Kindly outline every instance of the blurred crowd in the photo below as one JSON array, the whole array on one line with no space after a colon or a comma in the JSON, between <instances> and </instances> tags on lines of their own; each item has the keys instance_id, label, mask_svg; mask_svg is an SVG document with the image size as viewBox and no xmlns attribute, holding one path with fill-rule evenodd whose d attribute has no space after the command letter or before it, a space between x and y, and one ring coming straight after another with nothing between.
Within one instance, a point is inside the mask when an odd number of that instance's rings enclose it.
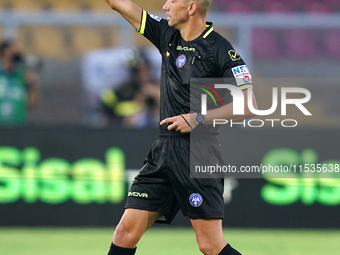
<instances>
[{"instance_id":1,"label":"blurred crowd","mask_svg":"<svg viewBox=\"0 0 340 255\"><path fill-rule=\"evenodd\" d=\"M338 0L255 0L213 0L212 6L214 11L245 13L254 12L267 12L271 13L276 12L296 12L321 13L336 12L340 10L340 4ZM94 11L108 11L105 1L79 0L67 1L69 0L60 0L56 1L52 0L36 0L32 1L26 0L17 1L7 0L0 0L0 9L11 10L33 10L54 11L52 10L60 11L65 10L89 12ZM150 0L150 1L134 0L138 5L142 4L144 8L150 11L160 11L162 6L165 2L165 0Z\"/></svg>"},{"instance_id":2,"label":"blurred crowd","mask_svg":"<svg viewBox=\"0 0 340 255\"><path fill-rule=\"evenodd\" d=\"M340 2L337 0L259 0L255 1L251 0L240 0L236 1L232 0L213 0L213 6L216 11L222 11L230 13L261 13L265 12L270 14L277 13L287 14L296 12L311 13L325 13L340 12Z\"/></svg>"},{"instance_id":3,"label":"blurred crowd","mask_svg":"<svg viewBox=\"0 0 340 255\"><path fill-rule=\"evenodd\" d=\"M159 81L154 80L152 73L152 66L144 50L137 48L133 48L131 49L127 49L128 53L124 61L124 66L129 70L128 79L112 88L113 87L104 88L100 93L99 112L96 114L100 115L98 124L102 126L112 126L117 125L120 123L129 128L138 128L159 127L159 117L160 95Z\"/></svg>"},{"instance_id":4,"label":"blurred crowd","mask_svg":"<svg viewBox=\"0 0 340 255\"><path fill-rule=\"evenodd\" d=\"M24 55L23 51L19 43L13 40L3 40L0 45L0 126L19 126L23 125L27 122L29 110L38 104L39 100L39 87L37 73L41 67L41 63L33 56L28 55Z\"/></svg>"},{"instance_id":5,"label":"blurred crowd","mask_svg":"<svg viewBox=\"0 0 340 255\"><path fill-rule=\"evenodd\" d=\"M127 128L135 128L139 129L143 128L158 127L159 123L159 115L160 95L159 82L153 73L153 69L150 58L145 50L140 48L126 48L123 53L124 57L119 69L114 70L117 76L125 72L118 84L115 79L106 81L107 86L97 88L95 92L95 101L90 105L90 100L84 103L89 104L85 108L89 110L84 113L84 124L99 127L106 127L123 126ZM39 104L41 95L39 80L39 73L43 65L41 59L34 55L25 53L21 45L16 40L3 40L0 44L0 126L25 126L29 121L29 115L30 111Z\"/></svg>"}]
</instances>

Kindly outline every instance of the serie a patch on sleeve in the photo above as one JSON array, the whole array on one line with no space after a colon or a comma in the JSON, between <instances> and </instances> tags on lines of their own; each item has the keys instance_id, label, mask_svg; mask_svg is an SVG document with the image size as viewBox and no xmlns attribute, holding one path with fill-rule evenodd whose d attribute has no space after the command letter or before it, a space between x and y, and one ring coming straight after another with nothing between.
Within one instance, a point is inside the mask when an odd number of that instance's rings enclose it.
<instances>
[{"instance_id":1,"label":"serie a patch on sleeve","mask_svg":"<svg viewBox=\"0 0 340 255\"><path fill-rule=\"evenodd\" d=\"M246 65L240 65L242 66L238 66L231 69L234 76L235 77L237 86L240 86L248 84L252 84L252 78L250 73L249 70Z\"/></svg>"},{"instance_id":2,"label":"serie a patch on sleeve","mask_svg":"<svg viewBox=\"0 0 340 255\"><path fill-rule=\"evenodd\" d=\"M155 20L159 22L161 21L159 20L163 19L155 15L149 13L149 16Z\"/></svg>"}]
</instances>

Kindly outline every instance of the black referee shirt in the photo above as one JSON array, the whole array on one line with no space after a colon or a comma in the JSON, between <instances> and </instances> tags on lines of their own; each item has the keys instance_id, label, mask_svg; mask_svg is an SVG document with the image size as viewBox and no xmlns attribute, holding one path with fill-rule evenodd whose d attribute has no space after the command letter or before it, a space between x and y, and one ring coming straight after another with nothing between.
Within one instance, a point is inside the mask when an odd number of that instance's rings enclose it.
<instances>
[{"instance_id":1,"label":"black referee shirt","mask_svg":"<svg viewBox=\"0 0 340 255\"><path fill-rule=\"evenodd\" d=\"M190 78L246 78L244 79L235 79L235 84L241 89L245 89L251 86L251 77L247 68L243 60L235 51L230 42L214 31L212 23L207 22L207 28L199 37L192 41L185 41L181 36L180 31L169 26L167 20L161 18L148 13L143 9L141 24L140 28L138 32L143 35L157 47L162 56L161 91L160 120L182 114L186 114L190 112ZM166 131L167 125L160 126L160 131Z\"/></svg>"}]
</instances>

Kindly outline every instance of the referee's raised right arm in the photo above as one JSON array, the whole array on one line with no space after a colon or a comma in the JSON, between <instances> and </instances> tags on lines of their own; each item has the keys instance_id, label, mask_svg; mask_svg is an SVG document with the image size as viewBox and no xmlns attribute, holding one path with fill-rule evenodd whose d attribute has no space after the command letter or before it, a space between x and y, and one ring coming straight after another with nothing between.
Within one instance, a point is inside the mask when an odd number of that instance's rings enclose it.
<instances>
[{"instance_id":1,"label":"referee's raised right arm","mask_svg":"<svg viewBox=\"0 0 340 255\"><path fill-rule=\"evenodd\" d=\"M139 30L140 26L142 13L142 9L130 0L105 0L113 10L115 10L121 14L136 30Z\"/></svg>"}]
</instances>

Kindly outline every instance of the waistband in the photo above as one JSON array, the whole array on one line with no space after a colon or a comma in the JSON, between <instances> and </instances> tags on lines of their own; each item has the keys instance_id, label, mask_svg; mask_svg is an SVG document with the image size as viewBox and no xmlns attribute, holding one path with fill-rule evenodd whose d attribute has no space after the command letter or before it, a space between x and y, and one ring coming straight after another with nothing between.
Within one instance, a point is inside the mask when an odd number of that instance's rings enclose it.
<instances>
[{"instance_id":1,"label":"waistband","mask_svg":"<svg viewBox=\"0 0 340 255\"><path fill-rule=\"evenodd\" d=\"M190 133L182 133L174 131L159 131L159 137L177 137L190 138Z\"/></svg>"}]
</instances>

